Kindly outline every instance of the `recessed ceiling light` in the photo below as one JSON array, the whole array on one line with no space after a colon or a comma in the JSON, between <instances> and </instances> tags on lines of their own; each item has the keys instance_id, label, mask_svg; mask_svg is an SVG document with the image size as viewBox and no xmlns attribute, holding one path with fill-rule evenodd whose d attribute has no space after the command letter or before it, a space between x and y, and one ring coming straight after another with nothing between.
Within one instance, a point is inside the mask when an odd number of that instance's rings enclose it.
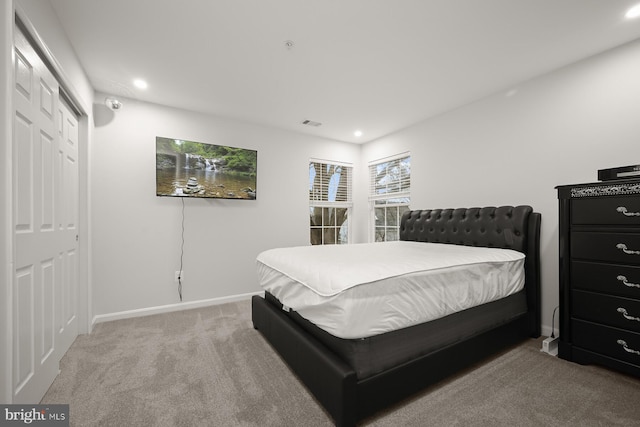
<instances>
[{"instance_id":1,"label":"recessed ceiling light","mask_svg":"<svg viewBox=\"0 0 640 427\"><path fill-rule=\"evenodd\" d=\"M636 18L640 16L640 4L634 6L627 11L625 15L626 18L631 19Z\"/></svg>"},{"instance_id":2,"label":"recessed ceiling light","mask_svg":"<svg viewBox=\"0 0 640 427\"><path fill-rule=\"evenodd\" d=\"M133 82L136 87L140 89L146 89L148 86L147 82L141 79L137 79Z\"/></svg>"},{"instance_id":3,"label":"recessed ceiling light","mask_svg":"<svg viewBox=\"0 0 640 427\"><path fill-rule=\"evenodd\" d=\"M354 135L355 137L359 137L362 136L363 133L361 132L363 131L357 130L355 132L354 130Z\"/></svg>"}]
</instances>

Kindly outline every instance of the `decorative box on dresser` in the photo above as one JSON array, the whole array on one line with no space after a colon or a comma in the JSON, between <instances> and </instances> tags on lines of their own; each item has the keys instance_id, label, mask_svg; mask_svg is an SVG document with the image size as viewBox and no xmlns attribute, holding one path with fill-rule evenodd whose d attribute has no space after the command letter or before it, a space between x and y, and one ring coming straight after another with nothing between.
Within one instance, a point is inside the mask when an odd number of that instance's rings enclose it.
<instances>
[{"instance_id":1,"label":"decorative box on dresser","mask_svg":"<svg viewBox=\"0 0 640 427\"><path fill-rule=\"evenodd\" d=\"M559 202L560 283L560 328L559 357L582 364L598 364L640 377L640 179L634 179L561 186L557 187Z\"/></svg>"}]
</instances>

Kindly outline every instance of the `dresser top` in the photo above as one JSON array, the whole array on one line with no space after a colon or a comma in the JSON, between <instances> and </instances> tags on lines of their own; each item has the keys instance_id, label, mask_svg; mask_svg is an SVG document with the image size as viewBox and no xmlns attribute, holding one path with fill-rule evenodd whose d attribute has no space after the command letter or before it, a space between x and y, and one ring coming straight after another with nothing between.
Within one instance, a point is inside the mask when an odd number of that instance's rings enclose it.
<instances>
[{"instance_id":1,"label":"dresser top","mask_svg":"<svg viewBox=\"0 0 640 427\"><path fill-rule=\"evenodd\" d=\"M557 186L559 200L560 199L594 197L619 196L630 195L636 194L640 195L640 179L624 179L618 180L603 181L599 182Z\"/></svg>"}]
</instances>

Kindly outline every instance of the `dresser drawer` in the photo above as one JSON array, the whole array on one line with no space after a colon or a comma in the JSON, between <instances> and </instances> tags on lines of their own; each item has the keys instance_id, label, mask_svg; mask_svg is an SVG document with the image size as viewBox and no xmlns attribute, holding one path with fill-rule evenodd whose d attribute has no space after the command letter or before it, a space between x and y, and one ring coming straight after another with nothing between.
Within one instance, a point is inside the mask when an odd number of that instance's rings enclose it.
<instances>
[{"instance_id":1,"label":"dresser drawer","mask_svg":"<svg viewBox=\"0 0 640 427\"><path fill-rule=\"evenodd\" d=\"M572 320L573 338L573 344L579 347L639 366L640 366L640 334L584 321Z\"/></svg>"},{"instance_id":2,"label":"dresser drawer","mask_svg":"<svg viewBox=\"0 0 640 427\"><path fill-rule=\"evenodd\" d=\"M573 310L573 316L581 319L613 326L631 331L640 333L640 301L632 299L604 295L595 293L576 290L572 292Z\"/></svg>"},{"instance_id":3,"label":"dresser drawer","mask_svg":"<svg viewBox=\"0 0 640 427\"><path fill-rule=\"evenodd\" d=\"M571 285L573 289L587 290L633 298L640 299L640 266L633 266L617 264L611 264L592 262L573 261L571 264Z\"/></svg>"},{"instance_id":4,"label":"dresser drawer","mask_svg":"<svg viewBox=\"0 0 640 427\"><path fill-rule=\"evenodd\" d=\"M607 261L628 264L640 264L640 233L616 233L594 232L571 232L571 255L573 259L584 259L598 261Z\"/></svg>"},{"instance_id":5,"label":"dresser drawer","mask_svg":"<svg viewBox=\"0 0 640 427\"><path fill-rule=\"evenodd\" d=\"M574 224L589 225L640 225L640 198L624 197L606 197L604 198L589 198L572 200L571 221Z\"/></svg>"}]
</instances>

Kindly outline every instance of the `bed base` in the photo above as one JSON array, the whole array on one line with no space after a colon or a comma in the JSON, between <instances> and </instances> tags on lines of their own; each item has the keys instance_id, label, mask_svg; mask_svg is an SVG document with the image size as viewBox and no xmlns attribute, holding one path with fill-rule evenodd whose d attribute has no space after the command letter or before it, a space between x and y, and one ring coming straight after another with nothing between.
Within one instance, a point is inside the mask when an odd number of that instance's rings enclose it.
<instances>
[{"instance_id":1,"label":"bed base","mask_svg":"<svg viewBox=\"0 0 640 427\"><path fill-rule=\"evenodd\" d=\"M478 362L529 337L527 326L527 317L523 316L511 322L463 341L439 350L365 379L359 381L354 370L321 343L288 318L283 312L260 296L254 296L252 300L253 327L257 328L334 420L337 427L355 426L358 421L372 415L381 409L396 403L434 383Z\"/></svg>"}]
</instances>

